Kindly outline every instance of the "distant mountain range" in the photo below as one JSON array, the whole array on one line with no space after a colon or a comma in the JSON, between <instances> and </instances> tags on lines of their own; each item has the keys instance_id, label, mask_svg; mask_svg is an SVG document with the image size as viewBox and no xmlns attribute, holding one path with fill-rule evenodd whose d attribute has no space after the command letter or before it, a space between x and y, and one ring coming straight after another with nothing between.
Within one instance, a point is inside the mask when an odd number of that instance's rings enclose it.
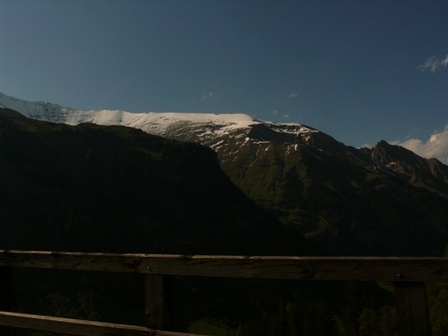
<instances>
[{"instance_id":1,"label":"distant mountain range","mask_svg":"<svg viewBox=\"0 0 448 336\"><path fill-rule=\"evenodd\" d=\"M448 167L436 159L425 159L403 148L380 141L375 147L359 149L342 144L330 136L311 127L297 124L282 124L261 121L244 114L140 113L102 110L81 111L46 102L28 102L0 94L0 107L13 109L30 118L45 121L75 125L86 123L102 125L120 125L139 129L147 133L177 140L198 143L211 148L217 153L222 168L229 178L251 199L261 206L281 222L283 227L293 230L318 245L325 247L328 254L442 255L448 240Z\"/></svg>"}]
</instances>

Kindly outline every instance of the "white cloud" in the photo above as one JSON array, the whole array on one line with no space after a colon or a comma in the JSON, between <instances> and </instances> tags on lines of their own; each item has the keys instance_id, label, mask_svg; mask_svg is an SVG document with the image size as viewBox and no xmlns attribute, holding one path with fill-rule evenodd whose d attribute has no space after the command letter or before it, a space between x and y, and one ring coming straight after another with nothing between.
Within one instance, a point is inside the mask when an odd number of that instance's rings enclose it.
<instances>
[{"instance_id":1,"label":"white cloud","mask_svg":"<svg viewBox=\"0 0 448 336\"><path fill-rule=\"evenodd\" d=\"M298 97L298 93L290 93L288 97L288 99L294 99Z\"/></svg>"},{"instance_id":2,"label":"white cloud","mask_svg":"<svg viewBox=\"0 0 448 336\"><path fill-rule=\"evenodd\" d=\"M210 98L214 96L214 92L210 91L210 92L203 93L203 94L200 100L202 101Z\"/></svg>"},{"instance_id":3,"label":"white cloud","mask_svg":"<svg viewBox=\"0 0 448 336\"><path fill-rule=\"evenodd\" d=\"M283 118L287 120L290 118L289 114L285 114L284 116L283 114Z\"/></svg>"},{"instance_id":4,"label":"white cloud","mask_svg":"<svg viewBox=\"0 0 448 336\"><path fill-rule=\"evenodd\" d=\"M442 68L448 68L448 54L447 54L444 59L440 59L436 56L433 56L427 59L424 64L420 65L419 68L422 72L427 71L431 71L433 74Z\"/></svg>"},{"instance_id":5,"label":"white cloud","mask_svg":"<svg viewBox=\"0 0 448 336\"><path fill-rule=\"evenodd\" d=\"M448 67L448 53L445 58L445 59L442 60L441 63L442 66Z\"/></svg>"},{"instance_id":6,"label":"white cloud","mask_svg":"<svg viewBox=\"0 0 448 336\"><path fill-rule=\"evenodd\" d=\"M275 115L278 113L277 109L276 111L275 109L272 113Z\"/></svg>"},{"instance_id":7,"label":"white cloud","mask_svg":"<svg viewBox=\"0 0 448 336\"><path fill-rule=\"evenodd\" d=\"M423 157L428 158L436 158L445 164L448 164L448 125L446 125L443 131L433 133L433 134L428 141L424 142L422 140L413 138L406 140L402 142L398 141L391 142L392 144L399 145L410 150Z\"/></svg>"}]
</instances>

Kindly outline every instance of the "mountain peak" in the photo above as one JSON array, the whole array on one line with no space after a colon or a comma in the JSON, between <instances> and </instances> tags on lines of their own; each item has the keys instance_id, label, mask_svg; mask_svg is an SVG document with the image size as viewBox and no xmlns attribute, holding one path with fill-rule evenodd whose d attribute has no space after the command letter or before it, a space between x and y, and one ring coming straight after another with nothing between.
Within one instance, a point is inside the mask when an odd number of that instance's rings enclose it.
<instances>
[{"instance_id":1,"label":"mountain peak","mask_svg":"<svg viewBox=\"0 0 448 336\"><path fill-rule=\"evenodd\" d=\"M388 168L400 174L408 177L411 183L416 184L422 184L434 186L440 186L440 182L443 182L442 186L445 192L448 190L448 166L444 165L437 159L426 159L421 157L409 150L400 146L390 144L383 140L381 140L374 148L372 151L372 158L376 163Z\"/></svg>"}]
</instances>

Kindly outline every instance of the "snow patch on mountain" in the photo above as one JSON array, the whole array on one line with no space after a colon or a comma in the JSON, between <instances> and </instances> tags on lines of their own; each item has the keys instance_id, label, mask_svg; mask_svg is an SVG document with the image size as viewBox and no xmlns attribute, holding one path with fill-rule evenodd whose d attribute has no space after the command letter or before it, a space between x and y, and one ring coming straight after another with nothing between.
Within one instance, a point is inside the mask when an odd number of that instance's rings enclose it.
<instances>
[{"instance_id":1,"label":"snow patch on mountain","mask_svg":"<svg viewBox=\"0 0 448 336\"><path fill-rule=\"evenodd\" d=\"M140 129L145 132L156 135L174 138L183 138L183 140L206 142L213 138L228 134L237 135L235 131L243 129L250 129L251 125L264 124L276 132L299 135L305 138L317 130L298 124L281 124L258 120L246 114L223 114L201 113L153 112L133 113L120 110L80 110L42 101L33 102L19 99L0 93L0 107L13 109L30 118L38 120L75 125L82 123L92 123L102 125L120 125ZM246 135L237 134L242 137Z\"/></svg>"}]
</instances>

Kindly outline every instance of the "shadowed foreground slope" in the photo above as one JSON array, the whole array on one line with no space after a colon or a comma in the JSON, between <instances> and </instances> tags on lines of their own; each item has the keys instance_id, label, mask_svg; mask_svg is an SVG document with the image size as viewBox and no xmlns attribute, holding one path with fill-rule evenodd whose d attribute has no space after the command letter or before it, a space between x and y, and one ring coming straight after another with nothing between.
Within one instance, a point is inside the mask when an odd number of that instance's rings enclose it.
<instances>
[{"instance_id":1,"label":"shadowed foreground slope","mask_svg":"<svg viewBox=\"0 0 448 336\"><path fill-rule=\"evenodd\" d=\"M131 128L85 124L74 127L31 120L15 114L10 110L3 110L0 119L0 161L1 241L2 248L15 249L65 250L111 252L217 253L234 254L296 254L304 252L302 238L290 239L286 231L280 232L275 220L250 201L231 183L221 170L214 152L199 145L174 141L152 136Z\"/></svg>"}]
</instances>

